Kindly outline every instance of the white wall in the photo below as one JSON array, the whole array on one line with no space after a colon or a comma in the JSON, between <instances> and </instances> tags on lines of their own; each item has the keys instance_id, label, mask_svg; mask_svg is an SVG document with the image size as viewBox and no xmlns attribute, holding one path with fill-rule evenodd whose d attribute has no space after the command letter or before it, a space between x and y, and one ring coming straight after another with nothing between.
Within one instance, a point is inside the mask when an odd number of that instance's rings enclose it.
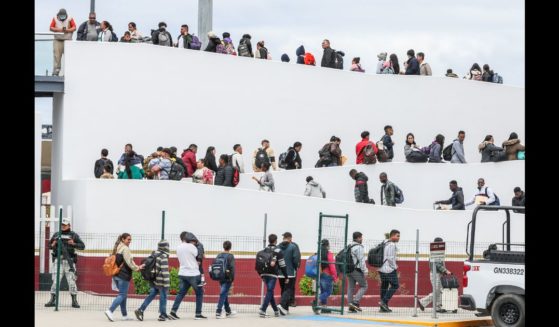
<instances>
[{"instance_id":1,"label":"white wall","mask_svg":"<svg viewBox=\"0 0 559 327\"><path fill-rule=\"evenodd\" d=\"M503 142L513 130L524 138L524 89L497 84L436 77L374 75L246 58L141 44L70 42L66 44L66 64L63 126L66 140L63 145L63 179L93 177L92 167L102 148L108 148L112 160L117 160L126 143L133 143L137 152L148 155L158 146L177 146L180 151L191 143L197 143L202 157L208 145L216 146L218 154L231 153L234 143L243 144L245 161L249 162L252 152L264 138L269 139L278 156L297 140L303 143L303 167L313 167L317 159L317 151L335 134L342 139L341 147L351 163L355 160L354 148L363 130L369 130L375 142L383 133L383 126L390 123L395 129L395 161L404 161L403 148L406 132L413 132L420 146L428 145L439 132L445 135L448 144L461 129L466 130L465 151L468 162L480 162L477 146L486 134L493 134L497 143Z\"/></svg>"},{"instance_id":2,"label":"white wall","mask_svg":"<svg viewBox=\"0 0 559 327\"><path fill-rule=\"evenodd\" d=\"M463 188L466 202L474 196L477 186L477 179L483 176L487 185L498 195L502 205L510 205L514 187L519 186L524 189L525 166L524 161L517 160L497 163L447 164L419 163L383 163L372 165L355 165L336 167L305 169L273 172L273 177L275 182L276 192L303 195L306 184L306 177L310 175L323 186L327 194L327 198L350 201L354 201L354 187L355 181L348 175L351 169L364 172L368 177L369 197L374 199L376 203L380 205L380 186L379 175L382 171L387 173L389 179L401 188L404 194L404 203L398 206L409 208L424 209L433 208L432 203L438 200L446 200L450 198L452 193L449 189L449 181L456 180L459 186ZM261 176L263 173L248 173L242 175L238 188L258 189L258 185L250 176Z\"/></svg>"},{"instance_id":3,"label":"white wall","mask_svg":"<svg viewBox=\"0 0 559 327\"><path fill-rule=\"evenodd\" d=\"M305 253L315 250L318 234L318 213L340 215L349 214L349 234L358 229L369 239L382 239L384 233L394 228L401 230L402 240L411 241L415 239L415 229L420 228L420 240L429 241L440 235L447 241L465 242L467 224L471 218L472 211L440 211L397 208L359 204L351 202L240 189L236 189L183 182L134 180L75 180L63 182L64 194L61 205L72 205L74 229L80 233L159 233L161 226L161 211L166 210L166 232L176 234L188 229L196 234L262 236L264 213L268 213L268 233L280 234L286 231L292 232L296 241ZM504 213L483 212L476 235L476 242L501 242L501 225L505 217ZM524 215L513 214L512 239L519 242L524 241ZM336 235L343 233L343 229L337 229ZM236 246L237 251L245 250Z\"/></svg>"}]
</instances>

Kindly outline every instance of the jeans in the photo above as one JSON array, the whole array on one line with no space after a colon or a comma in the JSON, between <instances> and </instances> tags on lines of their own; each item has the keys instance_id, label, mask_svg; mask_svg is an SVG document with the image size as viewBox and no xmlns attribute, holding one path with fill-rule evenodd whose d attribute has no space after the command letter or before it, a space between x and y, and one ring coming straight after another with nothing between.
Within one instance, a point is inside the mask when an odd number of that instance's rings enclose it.
<instances>
[{"instance_id":1,"label":"jeans","mask_svg":"<svg viewBox=\"0 0 559 327\"><path fill-rule=\"evenodd\" d=\"M276 283L277 278L275 277L267 276L263 276L262 279L266 285L267 290L266 293L263 303L260 310L264 312L265 312L269 304L271 305L274 312L277 312L278 310L274 297L274 291Z\"/></svg>"},{"instance_id":2,"label":"jeans","mask_svg":"<svg viewBox=\"0 0 559 327\"><path fill-rule=\"evenodd\" d=\"M203 291L203 287L196 287L201 281L201 275L195 276L183 276L179 275L180 282L179 285L179 290L176 297L172 307L171 312L177 312L182 301L191 286L194 290L196 295L196 305L195 314L197 315L202 313Z\"/></svg>"},{"instance_id":3,"label":"jeans","mask_svg":"<svg viewBox=\"0 0 559 327\"><path fill-rule=\"evenodd\" d=\"M327 274L322 273L320 276L320 295L319 297L320 305L326 305L327 303L327 299L331 294L333 290L333 280L331 276Z\"/></svg>"},{"instance_id":4,"label":"jeans","mask_svg":"<svg viewBox=\"0 0 559 327\"><path fill-rule=\"evenodd\" d=\"M109 309L111 313L115 311L118 306L120 306L121 310L122 316L127 316L127 312L126 305L127 295L130 282L125 280L118 277L113 277L119 291L117 296L113 301Z\"/></svg>"},{"instance_id":5,"label":"jeans","mask_svg":"<svg viewBox=\"0 0 559 327\"><path fill-rule=\"evenodd\" d=\"M296 277L291 277L287 279L289 279L289 283L285 284L285 278L279 278L279 282L281 291L281 298L280 303L282 307L288 310L289 310L289 303L292 303L294 300Z\"/></svg>"},{"instance_id":6,"label":"jeans","mask_svg":"<svg viewBox=\"0 0 559 327\"><path fill-rule=\"evenodd\" d=\"M399 283L397 274L397 270L395 270L390 273L384 273L380 272L381 282L381 301L388 306L388 302L399 287ZM390 289L389 287L390 284Z\"/></svg>"},{"instance_id":7,"label":"jeans","mask_svg":"<svg viewBox=\"0 0 559 327\"><path fill-rule=\"evenodd\" d=\"M166 314L167 292L168 288L162 288L164 287L157 288L153 286L152 286L147 297L146 297L144 301L138 310L145 311L148 306L159 292L160 295L159 310L160 315L166 315Z\"/></svg>"},{"instance_id":8,"label":"jeans","mask_svg":"<svg viewBox=\"0 0 559 327\"><path fill-rule=\"evenodd\" d=\"M216 314L221 314L223 306L224 306L227 313L231 312L231 311L228 300L228 294L229 290L232 285L232 281L229 281L225 282L221 282L220 285L220 294L217 306Z\"/></svg>"},{"instance_id":9,"label":"jeans","mask_svg":"<svg viewBox=\"0 0 559 327\"><path fill-rule=\"evenodd\" d=\"M355 270L347 275L348 283L348 290L347 292L348 302L353 303L359 304L366 291L368 287L365 274L362 272ZM354 295L355 287L356 283L359 284L360 290Z\"/></svg>"}]
</instances>

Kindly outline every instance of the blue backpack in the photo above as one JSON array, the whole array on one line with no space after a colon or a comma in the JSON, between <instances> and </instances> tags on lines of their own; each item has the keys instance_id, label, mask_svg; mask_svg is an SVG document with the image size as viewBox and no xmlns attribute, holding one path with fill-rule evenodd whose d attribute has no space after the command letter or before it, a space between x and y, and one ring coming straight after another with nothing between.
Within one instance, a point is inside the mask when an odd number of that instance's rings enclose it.
<instances>
[{"instance_id":1,"label":"blue backpack","mask_svg":"<svg viewBox=\"0 0 559 327\"><path fill-rule=\"evenodd\" d=\"M313 278L317 278L318 276L318 261L316 253L307 259L305 267L305 275L308 277Z\"/></svg>"},{"instance_id":2,"label":"blue backpack","mask_svg":"<svg viewBox=\"0 0 559 327\"><path fill-rule=\"evenodd\" d=\"M192 40L190 44L190 48L193 50L200 50L202 45L202 44L197 36L193 35L192 36Z\"/></svg>"}]
</instances>

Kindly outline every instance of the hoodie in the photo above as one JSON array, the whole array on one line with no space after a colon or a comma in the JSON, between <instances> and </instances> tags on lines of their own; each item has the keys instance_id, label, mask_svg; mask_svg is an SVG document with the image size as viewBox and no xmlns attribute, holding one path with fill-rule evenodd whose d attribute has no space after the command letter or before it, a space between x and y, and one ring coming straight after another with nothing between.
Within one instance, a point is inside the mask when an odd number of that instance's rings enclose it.
<instances>
[{"instance_id":1,"label":"hoodie","mask_svg":"<svg viewBox=\"0 0 559 327\"><path fill-rule=\"evenodd\" d=\"M285 262L288 278L292 278L296 277L296 272L300 264L301 256L299 248L297 244L293 242L284 241L277 246L280 248L283 254ZM278 278L285 278L281 274Z\"/></svg>"},{"instance_id":2,"label":"hoodie","mask_svg":"<svg viewBox=\"0 0 559 327\"><path fill-rule=\"evenodd\" d=\"M153 283L155 288L170 288L170 283L169 264L168 259L170 251L169 248L169 242L165 240L161 240L158 244L157 254L155 266L156 274L156 278Z\"/></svg>"},{"instance_id":3,"label":"hoodie","mask_svg":"<svg viewBox=\"0 0 559 327\"><path fill-rule=\"evenodd\" d=\"M373 203L374 205L374 201L369 200L368 191L368 184L367 186L368 177L362 172L360 172L355 175L355 180L356 180L355 184L354 193L356 202L369 203Z\"/></svg>"},{"instance_id":4,"label":"hoodie","mask_svg":"<svg viewBox=\"0 0 559 327\"><path fill-rule=\"evenodd\" d=\"M511 139L506 141L502 143L502 145L505 151L507 158L507 160L517 160L517 155L518 151L525 151L525 146L521 144L519 139Z\"/></svg>"},{"instance_id":5,"label":"hoodie","mask_svg":"<svg viewBox=\"0 0 559 327\"><path fill-rule=\"evenodd\" d=\"M302 45L296 49L297 64L304 64L305 49L303 45Z\"/></svg>"},{"instance_id":6,"label":"hoodie","mask_svg":"<svg viewBox=\"0 0 559 327\"><path fill-rule=\"evenodd\" d=\"M318 197L325 198L326 194L324 190L321 185L317 182L313 180L312 180L307 183L306 188L304 194L305 196Z\"/></svg>"}]
</instances>

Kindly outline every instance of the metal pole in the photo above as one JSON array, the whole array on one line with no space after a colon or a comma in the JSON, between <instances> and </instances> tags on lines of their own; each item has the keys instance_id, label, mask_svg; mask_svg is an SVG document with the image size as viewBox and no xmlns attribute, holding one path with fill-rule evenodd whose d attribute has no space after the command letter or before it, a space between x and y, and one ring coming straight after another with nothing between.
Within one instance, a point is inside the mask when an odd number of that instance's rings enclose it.
<instances>
[{"instance_id":1,"label":"metal pole","mask_svg":"<svg viewBox=\"0 0 559 327\"><path fill-rule=\"evenodd\" d=\"M61 223L63 210L62 206L59 211L59 224L58 228L57 245L57 270L56 275L57 273L56 284L56 290L55 294L56 298L55 303L55 311L58 311L59 299L60 277L60 267L61 261L60 257L61 249Z\"/></svg>"},{"instance_id":2,"label":"metal pole","mask_svg":"<svg viewBox=\"0 0 559 327\"><path fill-rule=\"evenodd\" d=\"M344 263L342 273L343 271L342 278L341 297L341 315L345 314L344 313L344 298L346 282L347 263L347 256L344 256ZM348 229L348 214L346 214L345 217L345 229L344 246L344 250L347 245Z\"/></svg>"},{"instance_id":3,"label":"metal pole","mask_svg":"<svg viewBox=\"0 0 559 327\"><path fill-rule=\"evenodd\" d=\"M433 319L437 319L436 305L438 296L438 288L437 286L438 284L436 280L436 267L435 262L433 259L431 263L431 268L432 288L432 317Z\"/></svg>"},{"instance_id":4,"label":"metal pole","mask_svg":"<svg viewBox=\"0 0 559 327\"><path fill-rule=\"evenodd\" d=\"M95 12L95 0L90 0L90 11L91 13Z\"/></svg>"},{"instance_id":5,"label":"metal pole","mask_svg":"<svg viewBox=\"0 0 559 327\"><path fill-rule=\"evenodd\" d=\"M414 300L415 298L414 304L414 308L413 317L417 317L417 311L418 291L418 271L419 251L419 229L416 229L416 246L415 267L415 284L414 289L415 287L414 294Z\"/></svg>"},{"instance_id":6,"label":"metal pole","mask_svg":"<svg viewBox=\"0 0 559 327\"><path fill-rule=\"evenodd\" d=\"M202 48L206 47L209 41L207 34L210 31L212 31L213 5L213 0L198 0L198 34L199 38L202 43Z\"/></svg>"},{"instance_id":7,"label":"metal pole","mask_svg":"<svg viewBox=\"0 0 559 327\"><path fill-rule=\"evenodd\" d=\"M317 261L318 265L317 272L317 277L315 285L315 306L318 307L320 306L319 301L320 280L321 272L321 244L322 222L322 212L320 212L319 215L319 221L318 240Z\"/></svg>"},{"instance_id":8,"label":"metal pole","mask_svg":"<svg viewBox=\"0 0 559 327\"><path fill-rule=\"evenodd\" d=\"M47 253L45 250L45 231L46 208L45 206L41 206L40 213L40 217L39 221L40 225L39 232L39 253L40 269L40 273L44 273L45 271L45 254Z\"/></svg>"},{"instance_id":9,"label":"metal pole","mask_svg":"<svg viewBox=\"0 0 559 327\"><path fill-rule=\"evenodd\" d=\"M162 213L162 223L161 236L161 240L164 240L165 238L164 239L165 223L165 210L163 210Z\"/></svg>"},{"instance_id":10,"label":"metal pole","mask_svg":"<svg viewBox=\"0 0 559 327\"><path fill-rule=\"evenodd\" d=\"M265 213L264 226L263 243L263 247L266 248L266 242L267 224L267 213ZM261 286L261 300L260 305L262 306L264 299L264 282L262 279Z\"/></svg>"}]
</instances>

